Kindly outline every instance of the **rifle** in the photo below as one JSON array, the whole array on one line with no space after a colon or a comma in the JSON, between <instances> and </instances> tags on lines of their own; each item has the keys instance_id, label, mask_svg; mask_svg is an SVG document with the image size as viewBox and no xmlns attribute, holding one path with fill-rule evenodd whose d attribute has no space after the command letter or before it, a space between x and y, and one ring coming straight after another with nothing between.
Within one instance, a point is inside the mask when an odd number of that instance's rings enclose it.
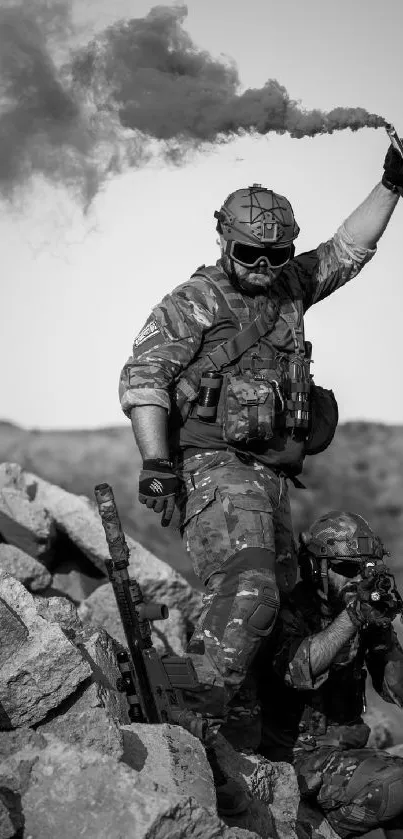
<instances>
[{"instance_id":1,"label":"rifle","mask_svg":"<svg viewBox=\"0 0 403 839\"><path fill-rule=\"evenodd\" d=\"M116 687L126 694L129 706L129 717L131 721L150 723L173 723L181 725L204 742L206 734L206 724L190 710L186 708L183 695L183 690L195 690L200 687L191 657L166 654L159 656L152 643L150 621L165 619L170 615L166 604L145 603L140 586L137 581L129 576L128 571L130 553L121 524L112 489L106 482L95 486L94 492L111 557L104 562L115 596L129 649L116 653L121 676Z\"/></svg>"},{"instance_id":2,"label":"rifle","mask_svg":"<svg viewBox=\"0 0 403 839\"><path fill-rule=\"evenodd\" d=\"M367 582L370 586L369 600L393 619L399 614L401 622L403 622L403 600L397 588L394 575L384 563L377 563L365 561L363 571L363 580Z\"/></svg>"}]
</instances>

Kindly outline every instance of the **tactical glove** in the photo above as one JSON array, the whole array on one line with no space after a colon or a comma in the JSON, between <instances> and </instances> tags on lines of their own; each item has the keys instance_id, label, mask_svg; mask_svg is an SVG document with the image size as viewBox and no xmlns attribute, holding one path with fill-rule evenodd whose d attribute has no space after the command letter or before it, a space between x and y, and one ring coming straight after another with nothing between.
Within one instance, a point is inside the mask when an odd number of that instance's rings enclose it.
<instances>
[{"instance_id":1,"label":"tactical glove","mask_svg":"<svg viewBox=\"0 0 403 839\"><path fill-rule=\"evenodd\" d=\"M386 629L390 624L396 615L395 605L393 596L388 594L380 599L374 599L375 591L372 579L364 579L357 583L350 584L348 588L348 595L345 599L345 607L353 624L358 628L363 629L370 626L376 626L380 628Z\"/></svg>"},{"instance_id":2,"label":"tactical glove","mask_svg":"<svg viewBox=\"0 0 403 839\"><path fill-rule=\"evenodd\" d=\"M402 194L403 190L403 159L399 152L395 148L391 144L386 155L384 165L384 174L382 178L382 184L393 192Z\"/></svg>"},{"instance_id":3,"label":"tactical glove","mask_svg":"<svg viewBox=\"0 0 403 839\"><path fill-rule=\"evenodd\" d=\"M163 513L161 520L162 526L168 526L171 521L175 506L175 498L180 485L179 480L173 470L173 466L171 462L165 459L157 459L144 460L142 470L139 477L139 502L158 513Z\"/></svg>"}]
</instances>

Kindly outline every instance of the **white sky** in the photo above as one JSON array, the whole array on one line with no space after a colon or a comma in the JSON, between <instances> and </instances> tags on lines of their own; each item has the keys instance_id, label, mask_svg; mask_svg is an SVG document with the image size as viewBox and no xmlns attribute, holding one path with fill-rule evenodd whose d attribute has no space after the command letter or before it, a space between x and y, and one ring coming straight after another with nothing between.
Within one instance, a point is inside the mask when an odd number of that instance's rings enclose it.
<instances>
[{"instance_id":1,"label":"white sky","mask_svg":"<svg viewBox=\"0 0 403 839\"><path fill-rule=\"evenodd\" d=\"M0 417L28 427L65 428L93 427L126 422L116 397L119 373L153 304L190 275L200 263L214 263L218 255L213 213L232 190L257 181L289 197L302 232L296 243L299 253L328 238L380 179L388 141L386 132L366 129L353 134L349 130L313 139L293 140L289 136L241 139L194 159L181 169L155 165L114 179L96 200L87 220L63 191L37 182L18 208L0 207L0 230L2 253L0 329ZM268 78L277 78L304 107L328 110L336 106L359 106L388 118L403 135L403 51L401 45L403 6L400 0L342 0L335 4L322 0L254 0L253 4L232 0L189 0L185 26L198 46L218 57L221 52L236 59L243 87L261 87ZM311 310L306 319L307 338L312 340L316 383L333 388L338 398L341 420L363 419L394 423L403 422L403 394L401 369L402 300L402 206L398 206L373 260L351 284ZM115 0L113 5L100 0L77 4L77 20L91 32L122 16L143 16L156 4L145 0Z\"/></svg>"}]
</instances>

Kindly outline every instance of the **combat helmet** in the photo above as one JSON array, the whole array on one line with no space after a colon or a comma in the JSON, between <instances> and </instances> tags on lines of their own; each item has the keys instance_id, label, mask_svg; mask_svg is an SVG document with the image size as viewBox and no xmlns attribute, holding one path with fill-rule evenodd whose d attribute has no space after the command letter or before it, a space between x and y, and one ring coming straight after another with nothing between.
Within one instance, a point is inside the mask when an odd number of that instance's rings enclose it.
<instances>
[{"instance_id":1,"label":"combat helmet","mask_svg":"<svg viewBox=\"0 0 403 839\"><path fill-rule=\"evenodd\" d=\"M329 563L335 568L339 567L344 569L342 573L348 576L348 562L353 576L363 563L368 566L373 565L382 560L384 556L388 554L378 536L376 536L365 519L356 513L340 511L331 511L316 519L308 530L300 533L299 561L302 579L308 579L316 585L322 582L322 586L327 593L328 567Z\"/></svg>"},{"instance_id":2,"label":"combat helmet","mask_svg":"<svg viewBox=\"0 0 403 839\"><path fill-rule=\"evenodd\" d=\"M250 249L257 249L267 250L270 261L270 254L274 256L274 261L277 266L284 264L294 255L293 242L300 232L290 202L283 196L256 183L251 186L236 190L227 197L219 210L215 211L214 216L217 220L217 230L226 242L226 254L236 262L248 265L253 264L241 258Z\"/></svg>"}]
</instances>

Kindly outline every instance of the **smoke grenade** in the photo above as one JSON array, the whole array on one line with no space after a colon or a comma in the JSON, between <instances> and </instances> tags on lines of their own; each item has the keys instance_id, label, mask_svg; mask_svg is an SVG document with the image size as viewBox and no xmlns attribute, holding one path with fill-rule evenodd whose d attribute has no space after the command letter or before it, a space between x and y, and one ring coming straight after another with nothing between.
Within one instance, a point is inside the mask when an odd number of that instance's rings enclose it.
<instances>
[{"instance_id":1,"label":"smoke grenade","mask_svg":"<svg viewBox=\"0 0 403 839\"><path fill-rule=\"evenodd\" d=\"M242 91L235 62L216 59L195 45L183 26L187 13L186 6L156 6L145 17L119 21L108 27L89 43L74 51L67 62L60 64L49 46L48 30L43 27L43 3L31 0L26 4L0 10L0 74L2 78L0 125L0 194L10 197L18 186L25 185L32 175L40 175L73 188L88 205L108 177L129 167L141 166L151 153L151 141L157 140L160 154L178 163L189 150L225 142L243 134L287 133L298 138L349 128L354 131L364 127L386 126L384 118L360 108L336 108L329 112L303 109L277 80L269 79L262 87ZM59 14L62 3L55 4Z\"/></svg>"}]
</instances>

